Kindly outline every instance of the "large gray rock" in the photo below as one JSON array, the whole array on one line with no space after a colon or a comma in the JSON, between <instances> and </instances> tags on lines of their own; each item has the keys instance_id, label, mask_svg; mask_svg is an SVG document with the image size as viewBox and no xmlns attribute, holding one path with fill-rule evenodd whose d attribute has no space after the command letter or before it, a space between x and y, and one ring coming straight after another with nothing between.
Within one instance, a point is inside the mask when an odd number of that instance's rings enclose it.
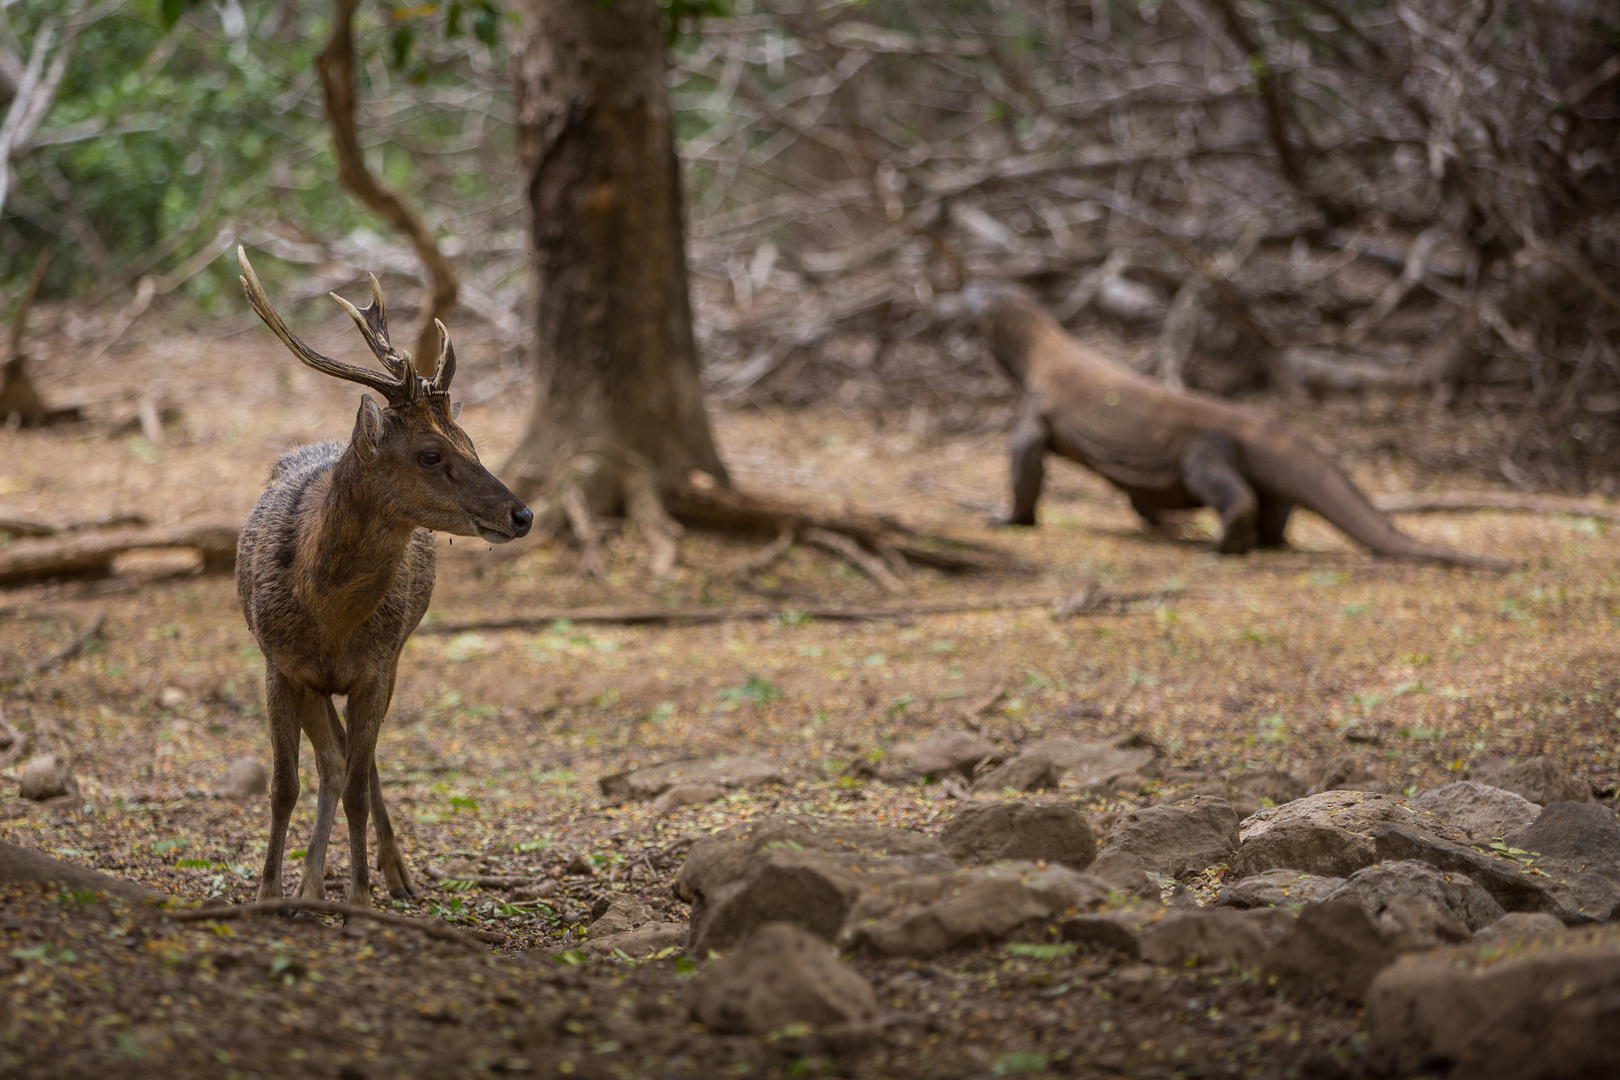
<instances>
[{"instance_id":1,"label":"large gray rock","mask_svg":"<svg viewBox=\"0 0 1620 1080\"><path fill-rule=\"evenodd\" d=\"M1414 806L1442 818L1461 830L1473 841L1488 842L1522 828L1535 818L1541 807L1512 792L1475 781L1460 781L1421 794L1411 801Z\"/></svg>"},{"instance_id":2,"label":"large gray rock","mask_svg":"<svg viewBox=\"0 0 1620 1080\"><path fill-rule=\"evenodd\" d=\"M609 804L652 800L679 785L715 785L728 790L758 786L769 783L786 783L790 778L783 764L771 760L744 756L729 756L712 759L681 759L602 777L597 783L605 801Z\"/></svg>"},{"instance_id":3,"label":"large gray rock","mask_svg":"<svg viewBox=\"0 0 1620 1080\"><path fill-rule=\"evenodd\" d=\"M1378 975L1366 992L1370 1063L1381 1072L1404 1075L1449 1066L1456 1080L1529 1080L1533 1078L1578 1078L1620 1075L1620 942L1613 926L1541 938L1514 948L1464 946L1403 958Z\"/></svg>"},{"instance_id":4,"label":"large gray rock","mask_svg":"<svg viewBox=\"0 0 1620 1080\"><path fill-rule=\"evenodd\" d=\"M1140 959L1163 967L1197 963L1233 964L1244 968L1257 965L1270 945L1285 934L1294 920L1291 913L1272 910L1243 911L1225 908L1173 908L1147 902L1133 907L1104 909L1067 916L1058 926L1060 936L1066 941L1115 949L1130 959Z\"/></svg>"},{"instance_id":5,"label":"large gray rock","mask_svg":"<svg viewBox=\"0 0 1620 1080\"><path fill-rule=\"evenodd\" d=\"M42 801L54 799L77 799L81 796L79 786L67 763L57 754L49 753L36 756L28 760L21 770L19 792L20 797L33 801Z\"/></svg>"},{"instance_id":6,"label":"large gray rock","mask_svg":"<svg viewBox=\"0 0 1620 1080\"><path fill-rule=\"evenodd\" d=\"M772 923L761 926L735 951L694 977L690 1001L691 1017L720 1033L764 1035L793 1024L808 1024L816 1027L876 1031L879 1017L878 1001L868 982L842 961L826 942L790 923Z\"/></svg>"},{"instance_id":7,"label":"large gray rock","mask_svg":"<svg viewBox=\"0 0 1620 1080\"><path fill-rule=\"evenodd\" d=\"M1107 883L1061 866L1015 861L949 874L916 876L880 885L862 897L852 911L840 941L849 948L873 954L927 958L956 947L981 945L1000 940L1019 928L1072 908L1095 908L1107 903L1110 890Z\"/></svg>"},{"instance_id":8,"label":"large gray rock","mask_svg":"<svg viewBox=\"0 0 1620 1080\"><path fill-rule=\"evenodd\" d=\"M1244 909L1268 907L1298 908L1324 899L1344 883L1344 878L1316 876L1289 869L1277 869L1244 878L1222 888L1216 900L1217 905Z\"/></svg>"},{"instance_id":9,"label":"large gray rock","mask_svg":"<svg viewBox=\"0 0 1620 1080\"><path fill-rule=\"evenodd\" d=\"M1292 930L1269 949L1262 964L1265 971L1286 994L1308 1000L1326 993L1351 1002L1359 1001L1376 974L1399 956L1398 948L1360 904L1345 898L1308 906L1301 913Z\"/></svg>"},{"instance_id":10,"label":"large gray rock","mask_svg":"<svg viewBox=\"0 0 1620 1080\"><path fill-rule=\"evenodd\" d=\"M1344 877L1378 860L1372 835L1384 824L1395 823L1425 829L1450 840L1465 841L1465 834L1432 815L1419 811L1400 799L1387 794L1329 790L1259 812L1243 822L1240 831L1241 846L1235 869L1244 877L1274 869L1289 869L1326 877Z\"/></svg>"},{"instance_id":11,"label":"large gray rock","mask_svg":"<svg viewBox=\"0 0 1620 1080\"><path fill-rule=\"evenodd\" d=\"M1506 911L1543 912L1555 915L1568 923L1591 922L1593 917L1568 907L1551 891L1551 877L1525 873L1520 862L1510 858L1492 856L1476 848L1439 837L1430 832L1396 824L1381 825L1374 839L1378 861L1418 860L1443 871L1466 875L1487 892Z\"/></svg>"},{"instance_id":12,"label":"large gray rock","mask_svg":"<svg viewBox=\"0 0 1620 1080\"><path fill-rule=\"evenodd\" d=\"M1547 876L1547 886L1568 910L1606 922L1620 915L1620 818L1607 806L1593 802L1561 802L1548 804L1530 825L1507 836L1505 842L1510 848L1535 854L1533 867Z\"/></svg>"},{"instance_id":13,"label":"large gray rock","mask_svg":"<svg viewBox=\"0 0 1620 1080\"><path fill-rule=\"evenodd\" d=\"M1126 813L1115 822L1104 839L1099 855L1121 853L1132 855L1142 860L1147 869L1175 877L1229 861L1238 846L1238 817L1229 804L1219 799L1200 798L1183 805L1151 807Z\"/></svg>"},{"instance_id":14,"label":"large gray rock","mask_svg":"<svg viewBox=\"0 0 1620 1080\"><path fill-rule=\"evenodd\" d=\"M1463 873L1443 873L1432 866L1412 860L1398 860L1391 863L1375 863L1353 873L1344 883L1324 899L1352 899L1374 918L1382 918L1401 897L1419 897L1437 910L1435 926L1442 941L1458 941L1508 914L1491 896Z\"/></svg>"},{"instance_id":15,"label":"large gray rock","mask_svg":"<svg viewBox=\"0 0 1620 1080\"><path fill-rule=\"evenodd\" d=\"M1589 784L1565 771L1545 756L1538 756L1519 763L1509 763L1502 761L1487 762L1472 771L1471 779L1516 793L1529 801L1542 805L1558 802L1587 802L1593 799Z\"/></svg>"},{"instance_id":16,"label":"large gray rock","mask_svg":"<svg viewBox=\"0 0 1620 1080\"><path fill-rule=\"evenodd\" d=\"M995 745L975 733L956 730L939 730L920 740L897 743L888 752L887 759L897 771L906 776L927 779L940 779L951 774L970 779L979 764L999 762L1003 757Z\"/></svg>"},{"instance_id":17,"label":"large gray rock","mask_svg":"<svg viewBox=\"0 0 1620 1080\"><path fill-rule=\"evenodd\" d=\"M1233 784L1221 781L1199 783L1190 788L1175 794L1163 800L1165 805L1184 805L1200 798L1220 799L1230 805L1240 821L1264 808L1260 798L1248 791Z\"/></svg>"},{"instance_id":18,"label":"large gray rock","mask_svg":"<svg viewBox=\"0 0 1620 1080\"><path fill-rule=\"evenodd\" d=\"M1517 912L1507 914L1497 921L1477 931L1471 940L1476 944L1504 945L1522 941L1559 935L1565 932L1566 926L1554 916L1543 913L1527 913Z\"/></svg>"},{"instance_id":19,"label":"large gray rock","mask_svg":"<svg viewBox=\"0 0 1620 1080\"><path fill-rule=\"evenodd\" d=\"M998 794L1008 790L1019 793L1053 789L1059 786L1060 774L1050 756L1040 751L1026 751L981 776L970 788L973 793Z\"/></svg>"},{"instance_id":20,"label":"large gray rock","mask_svg":"<svg viewBox=\"0 0 1620 1080\"><path fill-rule=\"evenodd\" d=\"M950 873L955 866L937 840L915 833L863 824L833 822L802 815L784 815L735 825L694 843L672 886L677 895L692 904L690 948L697 952L728 947L767 922L792 922L831 942L838 935L858 897L886 881L922 874Z\"/></svg>"},{"instance_id":21,"label":"large gray rock","mask_svg":"<svg viewBox=\"0 0 1620 1080\"><path fill-rule=\"evenodd\" d=\"M949 856L965 865L980 865L1008 859L1042 860L1060 863L1077 870L1083 870L1095 859L1096 845L1086 816L1071 804L1052 800L1019 800L968 802L944 825L940 839Z\"/></svg>"}]
</instances>

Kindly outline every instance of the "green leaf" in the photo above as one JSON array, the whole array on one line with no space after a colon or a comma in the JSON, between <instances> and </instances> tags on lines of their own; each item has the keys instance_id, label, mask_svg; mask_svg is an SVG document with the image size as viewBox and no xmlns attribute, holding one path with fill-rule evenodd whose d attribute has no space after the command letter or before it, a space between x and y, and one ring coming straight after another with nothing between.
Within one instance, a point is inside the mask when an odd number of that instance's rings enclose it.
<instances>
[{"instance_id":1,"label":"green leaf","mask_svg":"<svg viewBox=\"0 0 1620 1080\"><path fill-rule=\"evenodd\" d=\"M499 16L497 10L487 0L478 4L473 21L473 32L475 37L487 46L493 47L497 44L499 37Z\"/></svg>"},{"instance_id":2,"label":"green leaf","mask_svg":"<svg viewBox=\"0 0 1620 1080\"><path fill-rule=\"evenodd\" d=\"M166 31L171 29L176 25L183 14L186 5L185 0L161 0L160 9L160 17L163 27Z\"/></svg>"},{"instance_id":3,"label":"green leaf","mask_svg":"<svg viewBox=\"0 0 1620 1080\"><path fill-rule=\"evenodd\" d=\"M397 70L403 69L409 61L414 42L414 29L406 24L400 24L391 31L389 42L389 66Z\"/></svg>"},{"instance_id":4,"label":"green leaf","mask_svg":"<svg viewBox=\"0 0 1620 1080\"><path fill-rule=\"evenodd\" d=\"M447 6L446 19L445 32L447 37L452 39L460 36L463 32L461 25L461 18L464 10L460 0L455 0Z\"/></svg>"},{"instance_id":5,"label":"green leaf","mask_svg":"<svg viewBox=\"0 0 1620 1080\"><path fill-rule=\"evenodd\" d=\"M1008 955L1046 960L1056 959L1073 954L1077 948L1077 944L1070 942L1046 943L1021 943L1015 942L1004 945L1004 950Z\"/></svg>"}]
</instances>

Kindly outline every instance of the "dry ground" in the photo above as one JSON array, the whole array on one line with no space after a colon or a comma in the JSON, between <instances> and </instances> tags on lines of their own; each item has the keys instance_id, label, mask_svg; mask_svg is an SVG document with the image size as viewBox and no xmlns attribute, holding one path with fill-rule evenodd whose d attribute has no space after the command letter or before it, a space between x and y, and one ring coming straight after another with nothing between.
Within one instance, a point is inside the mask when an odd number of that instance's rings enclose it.
<instances>
[{"instance_id":1,"label":"dry ground","mask_svg":"<svg viewBox=\"0 0 1620 1080\"><path fill-rule=\"evenodd\" d=\"M682 1009L685 962L563 964L552 960L599 897L628 889L681 918L667 887L686 840L744 817L793 810L932 831L952 808L939 789L840 778L850 761L937 726L960 726L962 707L1006 686L983 731L1009 749L1040 735L1152 739L1186 776L1274 764L1308 774L1328 757L1361 747L1401 786L1438 786L1486 756L1546 753L1603 786L1618 777L1614 632L1620 612L1619 539L1594 519L1483 513L1407 518L1405 527L1428 539L1525 561L1525 570L1503 575L1374 561L1308 515L1293 526L1294 551L1231 559L1204 554L1195 538L1146 534L1121 498L1087 474L1055 464L1040 530L991 534L979 523L1005 493L1000 435L941 438L829 413L718 415L721 448L740 486L891 512L912 524L1006 545L1039 569L999 579L915 574L910 599L1061 595L1088 581L1123 590L1181 590L1138 612L1055 621L1044 606L855 624L794 618L672 628L554 624L538 632L478 631L413 637L378 754L388 798L424 895L410 907L501 935L505 943L484 957L389 928L279 922L179 929L149 913L25 891L0 896L0 1073L19 1076L451 1076L497 1071L587 1075L850 1075L1353 1076L1358 1021L1344 1008L1291 1006L1245 973L1141 972L1086 952L1047 960L979 950L930 965L860 961L895 1018L885 1045L853 1051L790 1033L776 1040L725 1038L690 1029ZM260 660L226 577L160 576L173 562L146 560L117 582L23 588L0 596L0 704L35 746L69 754L93 810L55 817L0 788L0 836L196 899L251 899L265 842L264 806L209 797L232 759L265 755ZM178 335L77 373L67 357L38 371L53 401L90 400L99 419L133 414L137 397L155 391L182 409L163 446L103 422L50 433L1 433L0 508L55 519L140 511L158 524L241 519L282 448L348 432L358 391L299 367L257 326L225 339ZM766 539L694 535L672 580L650 582L633 536L613 541L607 582L579 578L567 548L491 553L481 542L440 540L440 575L430 624L608 603L801 607L882 599L871 583L824 554L797 548L751 592L724 573ZM655 819L645 807L603 808L594 780L631 765L719 752L778 755L800 779ZM524 386L470 343L463 348L464 425L498 466L525 418ZM420 873L427 864L472 857L493 873L557 870L578 854L596 863L552 909L508 906L501 892L436 890ZM1328 447L1377 444L1375 428L1342 426L1346 413L1294 407L1294 419ZM55 672L17 677L104 612L105 638ZM1374 491L1446 483L1386 456L1357 470ZM292 846L308 838L314 785L308 756ZM316 347L344 354L353 331L330 321L313 333ZM330 860L334 883L347 871L341 838ZM1094 819L1121 804L1094 800Z\"/></svg>"}]
</instances>

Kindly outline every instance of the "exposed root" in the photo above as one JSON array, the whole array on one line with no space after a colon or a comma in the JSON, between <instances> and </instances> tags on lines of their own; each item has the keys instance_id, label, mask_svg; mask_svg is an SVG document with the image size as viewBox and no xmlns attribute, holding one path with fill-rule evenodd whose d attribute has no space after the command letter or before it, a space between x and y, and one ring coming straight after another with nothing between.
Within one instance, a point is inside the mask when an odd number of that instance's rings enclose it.
<instances>
[{"instance_id":1,"label":"exposed root","mask_svg":"<svg viewBox=\"0 0 1620 1080\"><path fill-rule=\"evenodd\" d=\"M600 531L583 494L579 487L571 485L564 492L561 500L572 534L581 547L581 573L604 581L608 573L600 539Z\"/></svg>"},{"instance_id":2,"label":"exposed root","mask_svg":"<svg viewBox=\"0 0 1620 1080\"><path fill-rule=\"evenodd\" d=\"M796 541L796 535L792 529L783 529L776 538L763 548L734 566L730 573L733 578L744 579L756 573L762 572L773 565L790 550Z\"/></svg>"},{"instance_id":3,"label":"exposed root","mask_svg":"<svg viewBox=\"0 0 1620 1080\"><path fill-rule=\"evenodd\" d=\"M623 481L626 513L649 548L649 567L655 578L664 578L673 570L678 558L678 541L684 534L683 527L668 514L658 490L656 478L644 468L628 467Z\"/></svg>"},{"instance_id":4,"label":"exposed root","mask_svg":"<svg viewBox=\"0 0 1620 1080\"><path fill-rule=\"evenodd\" d=\"M904 585L883 560L863 550L857 542L844 534L820 528L812 528L804 530L804 539L808 542L838 555L873 579L886 592L892 594L903 591Z\"/></svg>"},{"instance_id":5,"label":"exposed root","mask_svg":"<svg viewBox=\"0 0 1620 1080\"><path fill-rule=\"evenodd\" d=\"M181 922L227 921L265 914L304 911L341 915L347 918L363 918L389 925L416 930L428 936L480 952L486 952L485 947L472 937L441 922L410 918L390 912L340 902L302 898L284 898L234 906L169 910L163 912L171 919Z\"/></svg>"}]
</instances>

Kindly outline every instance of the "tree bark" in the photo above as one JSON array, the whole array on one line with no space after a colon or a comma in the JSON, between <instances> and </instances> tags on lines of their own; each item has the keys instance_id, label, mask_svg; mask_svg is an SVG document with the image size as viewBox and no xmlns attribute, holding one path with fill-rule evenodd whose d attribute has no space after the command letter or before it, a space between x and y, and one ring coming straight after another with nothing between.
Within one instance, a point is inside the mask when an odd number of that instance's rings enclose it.
<instances>
[{"instance_id":1,"label":"tree bark","mask_svg":"<svg viewBox=\"0 0 1620 1080\"><path fill-rule=\"evenodd\" d=\"M630 514L645 534L677 535L679 529L661 506L667 492L690 485L695 470L724 487L729 482L713 440L704 404L688 292L679 172L665 81L665 39L659 8L650 0L530 0L524 5L514 60L520 153L531 207L538 394L524 440L503 471L503 479L522 497L542 496L535 509L553 530L562 525L565 494L575 488L593 514Z\"/></svg>"}]
</instances>

